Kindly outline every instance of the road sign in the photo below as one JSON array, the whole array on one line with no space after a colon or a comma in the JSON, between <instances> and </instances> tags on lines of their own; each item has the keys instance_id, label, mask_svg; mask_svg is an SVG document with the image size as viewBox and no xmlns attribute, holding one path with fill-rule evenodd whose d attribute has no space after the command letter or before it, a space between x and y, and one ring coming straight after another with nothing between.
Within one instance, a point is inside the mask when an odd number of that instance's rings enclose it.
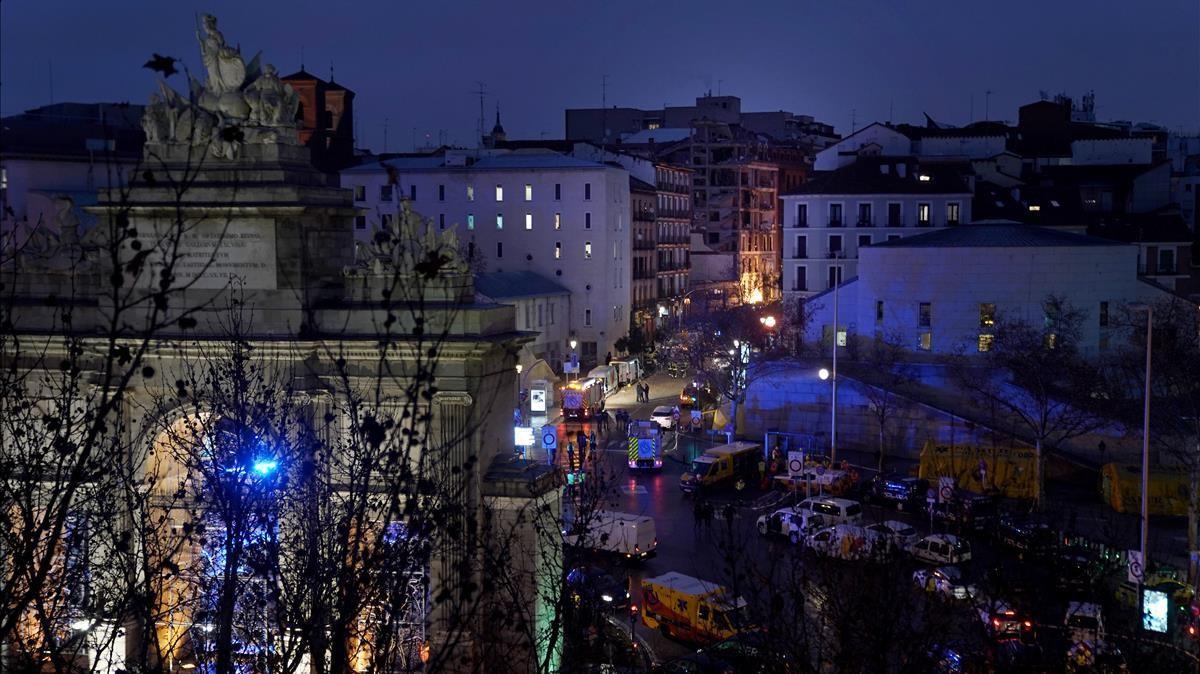
<instances>
[{"instance_id":1,"label":"road sign","mask_svg":"<svg viewBox=\"0 0 1200 674\"><path fill-rule=\"evenodd\" d=\"M541 436L542 448L548 450L552 450L557 448L557 429L553 426L543 426L541 430Z\"/></svg>"},{"instance_id":2,"label":"road sign","mask_svg":"<svg viewBox=\"0 0 1200 674\"><path fill-rule=\"evenodd\" d=\"M1141 583L1144 575L1143 559L1140 550L1127 550L1127 577L1130 583Z\"/></svg>"},{"instance_id":3,"label":"road sign","mask_svg":"<svg viewBox=\"0 0 1200 674\"><path fill-rule=\"evenodd\" d=\"M789 451L788 454L788 474L790 478L794 478L803 471L804 457L803 452Z\"/></svg>"},{"instance_id":4,"label":"road sign","mask_svg":"<svg viewBox=\"0 0 1200 674\"><path fill-rule=\"evenodd\" d=\"M955 483L953 478L947 477L939 477L939 489L938 493L939 501L945 502L951 500L953 496Z\"/></svg>"},{"instance_id":5,"label":"road sign","mask_svg":"<svg viewBox=\"0 0 1200 674\"><path fill-rule=\"evenodd\" d=\"M534 443L534 439L533 428L526 426L518 426L514 428L514 444L519 447L531 447Z\"/></svg>"},{"instance_id":6,"label":"road sign","mask_svg":"<svg viewBox=\"0 0 1200 674\"><path fill-rule=\"evenodd\" d=\"M936 502L937 498L937 492L931 487L927 489L926 496L927 505L932 506Z\"/></svg>"}]
</instances>

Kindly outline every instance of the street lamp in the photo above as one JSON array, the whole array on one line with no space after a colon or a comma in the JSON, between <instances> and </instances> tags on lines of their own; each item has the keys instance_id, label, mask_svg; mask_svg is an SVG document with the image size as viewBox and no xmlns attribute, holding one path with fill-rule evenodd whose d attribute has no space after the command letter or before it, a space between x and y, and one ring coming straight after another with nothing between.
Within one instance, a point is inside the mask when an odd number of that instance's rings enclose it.
<instances>
[{"instance_id":1,"label":"street lamp","mask_svg":"<svg viewBox=\"0 0 1200 674\"><path fill-rule=\"evenodd\" d=\"M1153 309L1151 305L1147 304L1136 303L1129 306L1132 311L1145 311L1147 316L1146 323L1146 344L1144 394L1141 493L1141 524L1140 547L1142 571L1139 580L1139 591L1148 568L1147 551L1148 529L1149 436L1151 389L1152 324Z\"/></svg>"},{"instance_id":2,"label":"street lamp","mask_svg":"<svg viewBox=\"0 0 1200 674\"><path fill-rule=\"evenodd\" d=\"M776 318L772 315L768 315L759 319L764 326L769 329L773 329L776 325Z\"/></svg>"}]
</instances>

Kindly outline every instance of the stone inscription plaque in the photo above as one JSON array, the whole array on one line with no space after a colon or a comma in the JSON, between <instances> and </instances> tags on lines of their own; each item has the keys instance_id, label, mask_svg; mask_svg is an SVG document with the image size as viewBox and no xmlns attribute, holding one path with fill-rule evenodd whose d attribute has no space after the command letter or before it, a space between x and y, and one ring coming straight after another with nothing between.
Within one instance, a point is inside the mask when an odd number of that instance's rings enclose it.
<instances>
[{"instance_id":1,"label":"stone inscription plaque","mask_svg":"<svg viewBox=\"0 0 1200 674\"><path fill-rule=\"evenodd\" d=\"M239 220L231 222L200 222L180 237L181 258L173 269L177 285L191 283L191 289L220 289L233 285L240 285L247 289L273 290L277 288L275 224L268 220Z\"/></svg>"}]
</instances>

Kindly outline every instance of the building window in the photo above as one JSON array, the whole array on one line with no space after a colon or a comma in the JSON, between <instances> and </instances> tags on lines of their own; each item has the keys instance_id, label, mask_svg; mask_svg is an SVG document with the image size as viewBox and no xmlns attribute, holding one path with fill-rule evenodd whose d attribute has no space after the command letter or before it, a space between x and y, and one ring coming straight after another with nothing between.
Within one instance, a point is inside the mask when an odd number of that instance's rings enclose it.
<instances>
[{"instance_id":1,"label":"building window","mask_svg":"<svg viewBox=\"0 0 1200 674\"><path fill-rule=\"evenodd\" d=\"M981 328L990 328L995 325L996 307L994 303L981 303L979 306L979 324Z\"/></svg>"},{"instance_id":2,"label":"building window","mask_svg":"<svg viewBox=\"0 0 1200 674\"><path fill-rule=\"evenodd\" d=\"M444 230L445 228L445 214L443 213L439 215L439 228Z\"/></svg>"},{"instance_id":3,"label":"building window","mask_svg":"<svg viewBox=\"0 0 1200 674\"><path fill-rule=\"evenodd\" d=\"M592 326L592 313L591 309L584 309L584 326Z\"/></svg>"},{"instance_id":4,"label":"building window","mask_svg":"<svg viewBox=\"0 0 1200 674\"><path fill-rule=\"evenodd\" d=\"M588 240L585 244L585 259L590 259L592 256L592 243Z\"/></svg>"},{"instance_id":5,"label":"building window","mask_svg":"<svg viewBox=\"0 0 1200 674\"><path fill-rule=\"evenodd\" d=\"M533 217L531 213L525 213L525 230L533 230Z\"/></svg>"},{"instance_id":6,"label":"building window","mask_svg":"<svg viewBox=\"0 0 1200 674\"><path fill-rule=\"evenodd\" d=\"M584 200L591 200L591 183L585 183L584 188Z\"/></svg>"},{"instance_id":7,"label":"building window","mask_svg":"<svg viewBox=\"0 0 1200 674\"><path fill-rule=\"evenodd\" d=\"M585 216L585 229L591 229L591 213L586 211Z\"/></svg>"},{"instance_id":8,"label":"building window","mask_svg":"<svg viewBox=\"0 0 1200 674\"><path fill-rule=\"evenodd\" d=\"M1176 270L1175 267L1175 249L1160 248L1158 252L1158 261L1157 272L1160 274L1174 274Z\"/></svg>"},{"instance_id":9,"label":"building window","mask_svg":"<svg viewBox=\"0 0 1200 674\"><path fill-rule=\"evenodd\" d=\"M555 324L555 308L556 304L552 302L549 305L548 314L549 312L549 318L548 322L550 326Z\"/></svg>"},{"instance_id":10,"label":"building window","mask_svg":"<svg viewBox=\"0 0 1200 674\"><path fill-rule=\"evenodd\" d=\"M918 221L917 226L922 227L927 227L931 225L931 207L929 203L918 203L917 206Z\"/></svg>"},{"instance_id":11,"label":"building window","mask_svg":"<svg viewBox=\"0 0 1200 674\"><path fill-rule=\"evenodd\" d=\"M1101 301L1099 309L1099 327L1109 327L1109 303L1106 301Z\"/></svg>"},{"instance_id":12,"label":"building window","mask_svg":"<svg viewBox=\"0 0 1200 674\"><path fill-rule=\"evenodd\" d=\"M554 255L555 259L561 259L562 249L562 245L561 241L555 241L555 250Z\"/></svg>"},{"instance_id":13,"label":"building window","mask_svg":"<svg viewBox=\"0 0 1200 674\"><path fill-rule=\"evenodd\" d=\"M793 259L807 259L807 236L796 235L795 239L795 243L793 251Z\"/></svg>"},{"instance_id":14,"label":"building window","mask_svg":"<svg viewBox=\"0 0 1200 674\"><path fill-rule=\"evenodd\" d=\"M495 187L495 202L503 202L503 189L502 185L497 184Z\"/></svg>"},{"instance_id":15,"label":"building window","mask_svg":"<svg viewBox=\"0 0 1200 674\"><path fill-rule=\"evenodd\" d=\"M842 204L829 204L829 219L828 226L833 227L840 227L842 223Z\"/></svg>"},{"instance_id":16,"label":"building window","mask_svg":"<svg viewBox=\"0 0 1200 674\"><path fill-rule=\"evenodd\" d=\"M828 268L827 283L827 287L831 289L840 284L842 277L842 268L839 266L832 266Z\"/></svg>"},{"instance_id":17,"label":"building window","mask_svg":"<svg viewBox=\"0 0 1200 674\"><path fill-rule=\"evenodd\" d=\"M795 291L807 291L807 268L804 266L798 266L795 268L796 274L792 289Z\"/></svg>"},{"instance_id":18,"label":"building window","mask_svg":"<svg viewBox=\"0 0 1200 674\"><path fill-rule=\"evenodd\" d=\"M503 252L503 246L502 242L497 242L497 258L502 258Z\"/></svg>"},{"instance_id":19,"label":"building window","mask_svg":"<svg viewBox=\"0 0 1200 674\"><path fill-rule=\"evenodd\" d=\"M531 202L533 197L533 188L531 184L524 184L524 200L527 202Z\"/></svg>"},{"instance_id":20,"label":"building window","mask_svg":"<svg viewBox=\"0 0 1200 674\"><path fill-rule=\"evenodd\" d=\"M561 201L561 184L556 183L554 189L554 197L555 201Z\"/></svg>"},{"instance_id":21,"label":"building window","mask_svg":"<svg viewBox=\"0 0 1200 674\"><path fill-rule=\"evenodd\" d=\"M417 197L417 186L414 184L410 184L410 201L415 201Z\"/></svg>"},{"instance_id":22,"label":"building window","mask_svg":"<svg viewBox=\"0 0 1200 674\"><path fill-rule=\"evenodd\" d=\"M561 230L561 213L557 212L554 215L554 230Z\"/></svg>"},{"instance_id":23,"label":"building window","mask_svg":"<svg viewBox=\"0 0 1200 674\"><path fill-rule=\"evenodd\" d=\"M472 185L467 185L466 188L467 201L474 201L475 195L474 189Z\"/></svg>"},{"instance_id":24,"label":"building window","mask_svg":"<svg viewBox=\"0 0 1200 674\"><path fill-rule=\"evenodd\" d=\"M923 351L931 351L932 347L932 333L928 331L919 332L918 343L918 348Z\"/></svg>"},{"instance_id":25,"label":"building window","mask_svg":"<svg viewBox=\"0 0 1200 674\"><path fill-rule=\"evenodd\" d=\"M544 305L540 304L537 307L537 324L539 328L544 327Z\"/></svg>"},{"instance_id":26,"label":"building window","mask_svg":"<svg viewBox=\"0 0 1200 674\"><path fill-rule=\"evenodd\" d=\"M503 230L503 214L497 214L496 219L496 230Z\"/></svg>"},{"instance_id":27,"label":"building window","mask_svg":"<svg viewBox=\"0 0 1200 674\"><path fill-rule=\"evenodd\" d=\"M994 335L985 333L983 333L978 335L978 351L982 353L990 350L994 340Z\"/></svg>"},{"instance_id":28,"label":"building window","mask_svg":"<svg viewBox=\"0 0 1200 674\"><path fill-rule=\"evenodd\" d=\"M388 202L392 201L393 197L393 186L389 184L390 185L380 185L380 200Z\"/></svg>"},{"instance_id":29,"label":"building window","mask_svg":"<svg viewBox=\"0 0 1200 674\"><path fill-rule=\"evenodd\" d=\"M875 307L875 319L876 323L882 323L884 316L884 302L881 300L877 300Z\"/></svg>"},{"instance_id":30,"label":"building window","mask_svg":"<svg viewBox=\"0 0 1200 674\"><path fill-rule=\"evenodd\" d=\"M946 215L947 225L955 225L959 224L960 218L960 204L957 202L948 202L946 205Z\"/></svg>"},{"instance_id":31,"label":"building window","mask_svg":"<svg viewBox=\"0 0 1200 674\"><path fill-rule=\"evenodd\" d=\"M872 207L870 203L860 203L858 206L858 215L857 226L873 226L872 213Z\"/></svg>"},{"instance_id":32,"label":"building window","mask_svg":"<svg viewBox=\"0 0 1200 674\"><path fill-rule=\"evenodd\" d=\"M366 216L360 215L355 217L355 228L361 230L366 229Z\"/></svg>"},{"instance_id":33,"label":"building window","mask_svg":"<svg viewBox=\"0 0 1200 674\"><path fill-rule=\"evenodd\" d=\"M888 227L903 227L902 216L902 208L900 203L888 203Z\"/></svg>"},{"instance_id":34,"label":"building window","mask_svg":"<svg viewBox=\"0 0 1200 674\"><path fill-rule=\"evenodd\" d=\"M859 248L871 245L872 241L872 235L859 235L857 243Z\"/></svg>"},{"instance_id":35,"label":"building window","mask_svg":"<svg viewBox=\"0 0 1200 674\"><path fill-rule=\"evenodd\" d=\"M918 327L931 327L931 303L927 302L919 302Z\"/></svg>"},{"instance_id":36,"label":"building window","mask_svg":"<svg viewBox=\"0 0 1200 674\"><path fill-rule=\"evenodd\" d=\"M798 203L797 206L795 227L808 227L808 208L806 203Z\"/></svg>"},{"instance_id":37,"label":"building window","mask_svg":"<svg viewBox=\"0 0 1200 674\"><path fill-rule=\"evenodd\" d=\"M439 201L445 201L445 184L439 184L438 189Z\"/></svg>"},{"instance_id":38,"label":"building window","mask_svg":"<svg viewBox=\"0 0 1200 674\"><path fill-rule=\"evenodd\" d=\"M365 185L355 185L354 188L354 197L355 201L365 201L366 195Z\"/></svg>"},{"instance_id":39,"label":"building window","mask_svg":"<svg viewBox=\"0 0 1200 674\"><path fill-rule=\"evenodd\" d=\"M475 226L475 220L473 214L467 214L467 230L474 230Z\"/></svg>"},{"instance_id":40,"label":"building window","mask_svg":"<svg viewBox=\"0 0 1200 674\"><path fill-rule=\"evenodd\" d=\"M842 235L829 235L828 244L829 257L833 258L842 251Z\"/></svg>"}]
</instances>

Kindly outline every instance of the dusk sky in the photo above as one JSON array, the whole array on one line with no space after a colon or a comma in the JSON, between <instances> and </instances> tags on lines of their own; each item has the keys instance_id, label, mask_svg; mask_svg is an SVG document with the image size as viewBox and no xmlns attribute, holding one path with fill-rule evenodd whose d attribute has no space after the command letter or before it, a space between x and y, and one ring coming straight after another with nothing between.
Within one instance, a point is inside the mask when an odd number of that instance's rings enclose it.
<instances>
[{"instance_id":1,"label":"dusk sky","mask_svg":"<svg viewBox=\"0 0 1200 674\"><path fill-rule=\"evenodd\" d=\"M0 113L10 115L51 101L51 69L54 101L146 101L157 75L140 67L153 51L181 58L199 74L199 59L194 37L196 12L215 12L228 42L241 45L247 60L258 50L285 75L299 69L302 50L308 71L327 78L332 61L337 81L357 92L358 145L382 152L386 117L390 151L410 150L415 133L418 144L448 142L473 146L479 110L476 81L486 82L488 128L498 100L509 138L562 137L564 108L600 106L602 75L608 75L608 105L647 107L689 104L707 89L742 96L744 110L783 109L816 117L848 133L853 115L859 127L876 119L921 122L923 112L950 124L967 123L984 117L985 92L990 89L990 118L1015 120L1017 106L1037 99L1039 90L1076 96L1094 89L1100 120L1152 121L1176 129L1200 132L1200 4L1193 0L1114 2L1107 0L914 1L648 2L499 2L366 0L351 2L123 2L11 0L0 7ZM186 89L182 76L169 80L178 90Z\"/></svg>"}]
</instances>

